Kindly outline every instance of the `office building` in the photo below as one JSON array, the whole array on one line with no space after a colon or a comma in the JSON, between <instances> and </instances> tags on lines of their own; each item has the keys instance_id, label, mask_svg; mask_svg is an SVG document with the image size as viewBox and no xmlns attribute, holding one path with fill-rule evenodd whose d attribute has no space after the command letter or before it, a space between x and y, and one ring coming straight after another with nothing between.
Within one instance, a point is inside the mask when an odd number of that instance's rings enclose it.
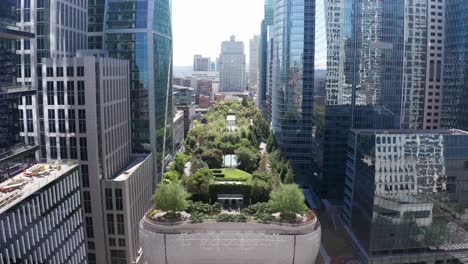
<instances>
[{"instance_id":1,"label":"office building","mask_svg":"<svg viewBox=\"0 0 468 264\"><path fill-rule=\"evenodd\" d=\"M194 55L193 66L193 71L196 72L202 72L211 71L211 59L208 57L204 57L201 55Z\"/></svg>"},{"instance_id":2,"label":"office building","mask_svg":"<svg viewBox=\"0 0 468 264\"><path fill-rule=\"evenodd\" d=\"M444 21L445 1L431 1L427 0L407 1L402 0L388 1L368 1L356 0L350 1L334 0L329 2L327 31L328 53L328 69L326 87L326 119L332 120L335 113L347 111L349 116L342 116L343 120L348 120L348 128L337 119L333 122L326 122L325 130L322 195L329 199L341 201L343 197L344 175L344 168L343 164L346 158L347 129L440 129L443 69Z\"/></svg>"},{"instance_id":3,"label":"office building","mask_svg":"<svg viewBox=\"0 0 468 264\"><path fill-rule=\"evenodd\" d=\"M240 41L236 41L235 36L231 36L229 41L224 41L222 42L220 58L220 67L219 71L220 75L220 91L225 92L242 92L246 90L246 60L244 52L244 44Z\"/></svg>"},{"instance_id":4,"label":"office building","mask_svg":"<svg viewBox=\"0 0 468 264\"><path fill-rule=\"evenodd\" d=\"M77 57L44 59L42 63L43 85L45 92L43 97L45 118L45 136L47 159L51 161L57 160L78 159L81 167L85 224L88 250L88 263L114 263L120 261L137 263L141 256L138 244L138 236L133 228L149 207L148 199L150 199L153 188L148 182L152 182L154 161L151 154L132 155L131 148L130 119L130 67L128 61L108 58L106 52L90 51L78 51Z\"/></svg>"},{"instance_id":5,"label":"office building","mask_svg":"<svg viewBox=\"0 0 468 264\"><path fill-rule=\"evenodd\" d=\"M466 209L468 205L467 192L468 177L466 173L466 167L468 163L468 133L460 130L425 130L358 130L349 133L343 218L346 231L352 239L354 248L361 263L464 263L468 258L468 248L466 244L467 230Z\"/></svg>"},{"instance_id":6,"label":"office building","mask_svg":"<svg viewBox=\"0 0 468 264\"><path fill-rule=\"evenodd\" d=\"M86 263L86 247L84 233L84 227L82 215L82 203L80 187L80 174L79 165L72 161L61 164L50 164L38 163L26 157L33 157L38 147L27 149L17 150L5 155L0 155L0 170L4 169L6 164L14 163L16 167L8 166L11 173L7 180L0 184L0 263L7 263Z\"/></svg>"},{"instance_id":7,"label":"office building","mask_svg":"<svg viewBox=\"0 0 468 264\"><path fill-rule=\"evenodd\" d=\"M271 92L272 102L272 128L281 151L291 162L295 170L296 180L301 184L318 186L314 182L318 179L314 174L318 169L314 159L318 156L316 146L316 124L314 120L314 114L315 108L313 104L314 88L314 73L320 65L315 62L322 56L321 45L316 41L315 34L316 27L321 27L325 25L315 24L320 21L316 19L316 12L324 11L323 5L319 6L317 1L309 0L299 1L284 0L274 2L274 32L272 86Z\"/></svg>"},{"instance_id":8,"label":"office building","mask_svg":"<svg viewBox=\"0 0 468 264\"><path fill-rule=\"evenodd\" d=\"M249 45L249 51L250 49L249 58L249 86L252 87L257 87L258 85L258 71L259 67L258 64L259 58L260 40L260 36L256 35L250 40Z\"/></svg>"},{"instance_id":9,"label":"office building","mask_svg":"<svg viewBox=\"0 0 468 264\"><path fill-rule=\"evenodd\" d=\"M40 144L41 151L39 152L42 161L45 161L47 156L46 149L46 142L42 140L46 135L44 134L45 130L43 105L42 99L46 88L42 86L42 68L41 64L43 58L66 57L70 57L74 56L77 50L87 48L87 1L73 1L54 0L50 1L18 1L17 10L18 19L16 25L22 31L35 32L35 39L24 39L18 42L16 52L18 61L17 74L17 82L23 86L30 86L33 90L37 90L37 96L32 96L30 101L27 97L23 101L23 109L27 115L27 110L31 110L32 116L32 127L25 127L29 128L20 134L24 138L26 143L32 139Z\"/></svg>"},{"instance_id":10,"label":"office building","mask_svg":"<svg viewBox=\"0 0 468 264\"><path fill-rule=\"evenodd\" d=\"M162 174L165 166L172 158L173 114L172 89L172 36L170 0L152 0L141 2L114 0L106 1L104 28L104 48L108 50L110 57L129 60L130 64L130 90L132 150L137 153L147 153L152 152L155 159L156 171L152 186L155 186Z\"/></svg>"},{"instance_id":11,"label":"office building","mask_svg":"<svg viewBox=\"0 0 468 264\"><path fill-rule=\"evenodd\" d=\"M103 42L104 22L105 4L106 0L87 0L88 6L87 5L88 10L87 28L88 34L88 49L96 49L100 50L103 49Z\"/></svg>"},{"instance_id":12,"label":"office building","mask_svg":"<svg viewBox=\"0 0 468 264\"><path fill-rule=\"evenodd\" d=\"M267 117L271 115L269 110L267 105L268 101L267 93L268 95L268 73L271 68L268 63L269 53L268 51L272 45L269 44L271 39L272 34L269 34L269 28L272 28L273 22L273 17L274 9L272 0L265 0L264 5L264 16L261 25L260 46L259 51L258 74L258 103L260 110L262 110L264 116L270 121L272 119Z\"/></svg>"},{"instance_id":13,"label":"office building","mask_svg":"<svg viewBox=\"0 0 468 264\"><path fill-rule=\"evenodd\" d=\"M468 89L466 88L468 84L468 3L463 0L445 0L445 38L443 78L442 128L459 128L464 130L468 130L468 97Z\"/></svg>"},{"instance_id":14,"label":"office building","mask_svg":"<svg viewBox=\"0 0 468 264\"><path fill-rule=\"evenodd\" d=\"M184 129L185 131L184 115L184 111L180 110L177 110L175 115L174 118L174 152L178 152L182 150L185 138Z\"/></svg>"}]
</instances>

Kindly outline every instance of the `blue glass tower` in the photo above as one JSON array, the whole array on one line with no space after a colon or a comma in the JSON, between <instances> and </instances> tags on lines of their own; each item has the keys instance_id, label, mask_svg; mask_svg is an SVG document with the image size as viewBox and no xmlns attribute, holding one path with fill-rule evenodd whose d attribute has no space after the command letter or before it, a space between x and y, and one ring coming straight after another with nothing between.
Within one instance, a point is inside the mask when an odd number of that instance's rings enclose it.
<instances>
[{"instance_id":1,"label":"blue glass tower","mask_svg":"<svg viewBox=\"0 0 468 264\"><path fill-rule=\"evenodd\" d=\"M268 105L268 74L269 67L268 66L268 45L269 41L268 36L268 30L273 24L273 0L265 0L264 9L264 19L262 20L261 27L260 45L259 56L259 82L259 89L258 96L259 106L263 113L265 117L269 117L271 115L268 111L269 106Z\"/></svg>"},{"instance_id":2,"label":"blue glass tower","mask_svg":"<svg viewBox=\"0 0 468 264\"><path fill-rule=\"evenodd\" d=\"M468 130L468 98L468 6L468 2L464 0L447 0L446 5L445 42L444 80L444 91L443 89L444 98L442 116L442 125L446 128L456 128Z\"/></svg>"},{"instance_id":3,"label":"blue glass tower","mask_svg":"<svg viewBox=\"0 0 468 264\"><path fill-rule=\"evenodd\" d=\"M316 0L277 0L274 5L273 67L272 106L272 126L279 146L282 152L293 164L296 174L298 183L306 185L313 184L315 179L314 174L316 167L314 160L316 129L314 118L314 75L316 68L316 53L319 54L315 36L316 20Z\"/></svg>"},{"instance_id":4,"label":"blue glass tower","mask_svg":"<svg viewBox=\"0 0 468 264\"><path fill-rule=\"evenodd\" d=\"M130 1L110 0L106 2L104 32L104 45L112 57L130 60L131 82L131 115L132 147L133 151L138 153L153 152L157 160L157 171L159 176L164 169L164 165L172 154L172 121L173 117L172 94L172 46L171 7L170 0L144 0Z\"/></svg>"}]
</instances>

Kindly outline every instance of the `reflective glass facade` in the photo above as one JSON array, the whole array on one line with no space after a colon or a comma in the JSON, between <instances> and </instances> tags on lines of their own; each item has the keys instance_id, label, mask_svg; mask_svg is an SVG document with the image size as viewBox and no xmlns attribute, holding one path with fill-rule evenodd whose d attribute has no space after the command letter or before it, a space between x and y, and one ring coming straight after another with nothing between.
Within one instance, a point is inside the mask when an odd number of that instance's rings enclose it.
<instances>
[{"instance_id":1,"label":"reflective glass facade","mask_svg":"<svg viewBox=\"0 0 468 264\"><path fill-rule=\"evenodd\" d=\"M272 125L277 140L283 154L289 158L295 167L299 182L305 181L305 177L312 177L312 175L304 175L311 173L313 149L313 131L314 127L313 114L314 70L315 13L315 0L276 0L274 6L274 48L272 102Z\"/></svg>"},{"instance_id":2,"label":"reflective glass facade","mask_svg":"<svg viewBox=\"0 0 468 264\"><path fill-rule=\"evenodd\" d=\"M273 25L273 0L265 0L264 9L264 18L261 24L260 46L259 55L259 81L258 96L259 106L263 113L265 117L270 117L268 102L268 91L269 87L268 82L268 72L269 68L268 63L268 51L269 47L268 45L269 41L268 34L268 28Z\"/></svg>"},{"instance_id":3,"label":"reflective glass facade","mask_svg":"<svg viewBox=\"0 0 468 264\"><path fill-rule=\"evenodd\" d=\"M468 2L464 0L446 0L446 4L445 43L444 83L443 89L444 99L442 117L442 126L446 128L458 128L466 130L468 129L468 97L468 6Z\"/></svg>"},{"instance_id":4,"label":"reflective glass facade","mask_svg":"<svg viewBox=\"0 0 468 264\"><path fill-rule=\"evenodd\" d=\"M88 49L102 49L103 41L103 36L104 16L105 0L88 0Z\"/></svg>"},{"instance_id":5,"label":"reflective glass facade","mask_svg":"<svg viewBox=\"0 0 468 264\"><path fill-rule=\"evenodd\" d=\"M468 247L466 243L468 232L467 210L468 206L468 133L463 131L438 131L430 132L402 130L398 131L372 130L352 130L349 136L346 170L345 197L343 218L348 232L353 239L354 246L362 262L368 263L464 263L468 258Z\"/></svg>"},{"instance_id":6,"label":"reflective glass facade","mask_svg":"<svg viewBox=\"0 0 468 264\"><path fill-rule=\"evenodd\" d=\"M111 0L106 3L105 40L105 46L109 51L111 57L130 60L131 82L131 96L132 148L135 153L154 152L159 165L164 164L164 160L172 154L172 85L171 81L172 71L172 38L169 0L151 0L123 1ZM160 173L164 166L157 166Z\"/></svg>"}]
</instances>

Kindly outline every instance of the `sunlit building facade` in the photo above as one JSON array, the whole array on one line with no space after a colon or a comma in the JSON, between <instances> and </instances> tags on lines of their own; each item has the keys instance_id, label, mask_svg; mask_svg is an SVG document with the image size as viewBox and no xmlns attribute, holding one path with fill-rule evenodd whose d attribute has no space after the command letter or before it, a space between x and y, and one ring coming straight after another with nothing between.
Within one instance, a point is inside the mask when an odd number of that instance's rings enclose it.
<instances>
[{"instance_id":1,"label":"sunlit building facade","mask_svg":"<svg viewBox=\"0 0 468 264\"><path fill-rule=\"evenodd\" d=\"M407 130L375 130L352 130L349 135L348 145L344 210L343 216L345 227L353 242L353 246L362 263L465 263L468 259L468 249L466 242L468 235L467 219L468 195L468 177L466 172L468 163L468 133L460 130L437 131Z\"/></svg>"},{"instance_id":2,"label":"sunlit building facade","mask_svg":"<svg viewBox=\"0 0 468 264\"><path fill-rule=\"evenodd\" d=\"M324 20L322 25L318 24L317 15L320 10L324 11L324 5L312 0L296 1L283 0L274 2L274 14L272 87L271 91L272 103L272 127L282 152L292 163L295 169L298 183L309 184L315 180L314 173L317 167L314 159L317 155L316 146L316 134L317 130L314 113L315 108L313 101L315 91L314 82L315 71L320 68L324 69L326 65L319 65L320 58L326 61L326 45L320 45L316 36L316 28L325 26Z\"/></svg>"},{"instance_id":3,"label":"sunlit building facade","mask_svg":"<svg viewBox=\"0 0 468 264\"><path fill-rule=\"evenodd\" d=\"M153 152L157 162L157 175L161 175L164 170L164 165L172 157L173 117L172 86L172 45L171 8L169 0L155 0L133 1L110 0L106 2L104 28L104 48L108 50L110 57L130 60L130 83L132 148L133 152L142 153ZM154 184L159 180L155 177Z\"/></svg>"}]
</instances>

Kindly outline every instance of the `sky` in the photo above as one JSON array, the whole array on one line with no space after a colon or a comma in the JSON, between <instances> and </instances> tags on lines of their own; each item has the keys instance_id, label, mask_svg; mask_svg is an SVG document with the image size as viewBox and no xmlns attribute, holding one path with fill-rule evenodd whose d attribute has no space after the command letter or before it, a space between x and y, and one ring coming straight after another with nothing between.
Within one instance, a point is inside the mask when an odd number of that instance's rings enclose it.
<instances>
[{"instance_id":1,"label":"sky","mask_svg":"<svg viewBox=\"0 0 468 264\"><path fill-rule=\"evenodd\" d=\"M243 41L247 60L248 62L249 44L249 40L255 35L260 35L260 24L263 17L263 8L264 0L172 0L173 37L174 59L174 66L189 66L193 64L193 55L197 54L201 54L206 57L211 57L212 61L219 57L222 41L229 40L230 35L235 35L237 40Z\"/></svg>"}]
</instances>

